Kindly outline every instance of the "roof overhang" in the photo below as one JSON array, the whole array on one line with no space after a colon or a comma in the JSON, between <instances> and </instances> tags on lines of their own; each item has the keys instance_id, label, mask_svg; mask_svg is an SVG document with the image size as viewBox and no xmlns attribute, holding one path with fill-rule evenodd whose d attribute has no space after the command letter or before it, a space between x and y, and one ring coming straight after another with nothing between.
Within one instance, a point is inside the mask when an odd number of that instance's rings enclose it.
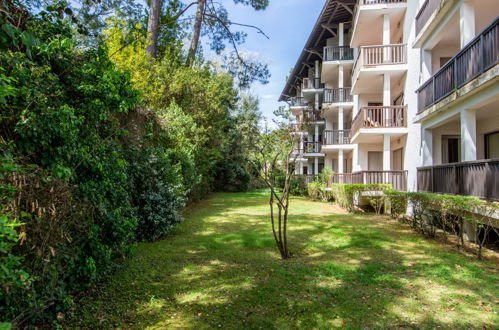
<instances>
[{"instance_id":1,"label":"roof overhang","mask_svg":"<svg viewBox=\"0 0 499 330\"><path fill-rule=\"evenodd\" d=\"M304 47L288 79L279 99L279 101L283 101L294 95L297 83L307 76L308 68L313 66L316 60L322 60L323 48L326 44L328 39L334 36L333 34L336 28L334 23L347 22L352 20L354 10L357 0L327 0Z\"/></svg>"}]
</instances>

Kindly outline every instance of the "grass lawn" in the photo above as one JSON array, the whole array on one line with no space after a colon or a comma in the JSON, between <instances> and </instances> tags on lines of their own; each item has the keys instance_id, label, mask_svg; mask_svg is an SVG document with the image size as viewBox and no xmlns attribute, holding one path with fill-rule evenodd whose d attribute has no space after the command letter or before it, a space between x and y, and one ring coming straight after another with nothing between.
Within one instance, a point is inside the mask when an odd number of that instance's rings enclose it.
<instances>
[{"instance_id":1,"label":"grass lawn","mask_svg":"<svg viewBox=\"0 0 499 330\"><path fill-rule=\"evenodd\" d=\"M88 294L77 305L65 327L106 328L259 328L268 329L344 327L348 328L381 327L406 328L431 328L440 326L450 328L497 328L499 324L499 268L493 261L484 262L455 251L451 247L428 240L414 233L406 226L382 216L348 214L335 206L299 198L292 199L289 240L293 258L285 261L279 259L268 220L267 194L263 192L234 194L217 194L205 201L192 206L186 213L186 220L169 236L158 242L139 245L125 265L98 289Z\"/></svg>"}]
</instances>

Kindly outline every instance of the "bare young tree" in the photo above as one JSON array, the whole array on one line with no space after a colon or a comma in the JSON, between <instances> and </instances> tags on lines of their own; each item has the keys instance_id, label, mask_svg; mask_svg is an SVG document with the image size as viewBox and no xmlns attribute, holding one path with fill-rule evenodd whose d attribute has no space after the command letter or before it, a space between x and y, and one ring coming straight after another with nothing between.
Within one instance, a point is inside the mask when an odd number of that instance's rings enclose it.
<instances>
[{"instance_id":1,"label":"bare young tree","mask_svg":"<svg viewBox=\"0 0 499 330\"><path fill-rule=\"evenodd\" d=\"M291 179L294 174L296 157L294 154L295 139L288 128L279 128L281 129L261 133L259 141L255 144L254 151L253 164L270 191L269 199L270 215L273 236L282 259L286 259L292 256L288 247L288 222ZM284 173L284 182L282 188L277 182L276 177L278 173Z\"/></svg>"}]
</instances>

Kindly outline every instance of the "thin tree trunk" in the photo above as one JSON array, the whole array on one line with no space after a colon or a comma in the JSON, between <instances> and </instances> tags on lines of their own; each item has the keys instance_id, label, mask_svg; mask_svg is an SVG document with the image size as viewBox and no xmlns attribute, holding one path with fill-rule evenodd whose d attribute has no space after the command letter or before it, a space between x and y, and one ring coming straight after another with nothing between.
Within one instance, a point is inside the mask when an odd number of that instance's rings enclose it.
<instances>
[{"instance_id":1,"label":"thin tree trunk","mask_svg":"<svg viewBox=\"0 0 499 330\"><path fill-rule=\"evenodd\" d=\"M194 27L192 39L190 48L188 53L187 62L187 66L192 67L198 47L204 15L206 0L198 0L198 5L196 14Z\"/></svg>"},{"instance_id":2,"label":"thin tree trunk","mask_svg":"<svg viewBox=\"0 0 499 330\"><path fill-rule=\"evenodd\" d=\"M151 0L150 9L148 23L148 37L150 43L146 50L154 59L157 55L157 47L159 27L159 22L161 10L161 0Z\"/></svg>"}]
</instances>

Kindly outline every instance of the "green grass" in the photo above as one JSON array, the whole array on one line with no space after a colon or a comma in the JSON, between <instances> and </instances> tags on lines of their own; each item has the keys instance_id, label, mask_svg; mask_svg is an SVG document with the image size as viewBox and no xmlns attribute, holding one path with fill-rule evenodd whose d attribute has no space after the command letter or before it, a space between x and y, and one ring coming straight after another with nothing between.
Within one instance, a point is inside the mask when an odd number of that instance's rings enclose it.
<instances>
[{"instance_id":1,"label":"green grass","mask_svg":"<svg viewBox=\"0 0 499 330\"><path fill-rule=\"evenodd\" d=\"M65 326L69 328L228 328L232 329L249 328L277 329L298 328L378 328L382 327L411 328L495 328L499 323L499 272L496 264L458 253L448 246L427 240L411 232L408 227L381 216L348 214L334 206L298 198L292 199L289 238L293 259L280 261L270 230L266 192L236 194L218 194L186 210L186 220L171 235L158 242L139 245L125 265L98 289L87 294L76 306Z\"/></svg>"}]
</instances>

